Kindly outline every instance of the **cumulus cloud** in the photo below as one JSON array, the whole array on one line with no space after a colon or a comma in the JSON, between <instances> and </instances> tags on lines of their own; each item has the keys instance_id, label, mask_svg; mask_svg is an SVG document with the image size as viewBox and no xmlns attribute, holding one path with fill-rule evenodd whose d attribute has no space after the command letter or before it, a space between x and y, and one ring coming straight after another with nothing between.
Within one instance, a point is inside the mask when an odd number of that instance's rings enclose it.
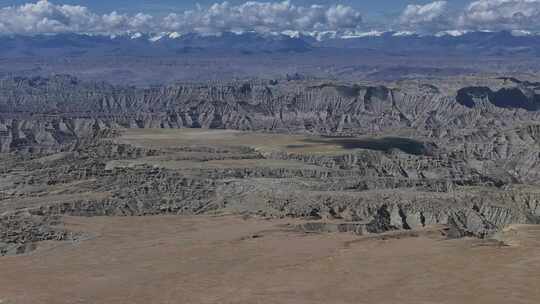
<instances>
[{"instance_id":1,"label":"cumulus cloud","mask_svg":"<svg viewBox=\"0 0 540 304\"><path fill-rule=\"evenodd\" d=\"M295 30L300 31L327 30L339 30L355 28L361 25L362 19L361 14L351 7L340 5L327 6L315 5L307 7L293 5L290 1L276 2L258 2L250 1L240 5L232 5L227 2L212 5L209 9L200 9L187 11L182 14L170 14L164 20L164 27L169 30L186 30L209 32L231 30L240 31L244 30L273 31Z\"/></svg>"},{"instance_id":2,"label":"cumulus cloud","mask_svg":"<svg viewBox=\"0 0 540 304\"><path fill-rule=\"evenodd\" d=\"M538 30L540 27L540 0L479 0L471 3L466 7L463 13L459 18L458 23L460 27L471 29L496 30Z\"/></svg>"},{"instance_id":3,"label":"cumulus cloud","mask_svg":"<svg viewBox=\"0 0 540 304\"><path fill-rule=\"evenodd\" d=\"M401 27L414 30L425 30L430 31L448 29L452 20L449 18L447 1L436 1L431 3L423 5L408 5L402 13L399 20Z\"/></svg>"},{"instance_id":4,"label":"cumulus cloud","mask_svg":"<svg viewBox=\"0 0 540 304\"><path fill-rule=\"evenodd\" d=\"M286 32L293 33L312 32L320 34L337 32L346 35L352 33L357 36L370 30L384 30L390 28L403 32L437 33L442 32L465 32L473 30L511 30L517 33L540 32L540 0L473 0L467 5L461 8L450 8L448 1L439 0L426 4L412 4L407 6L396 21L382 22L374 22L370 28L363 22L361 13L352 7L340 4L328 5L295 5L291 0L279 1L264 0L233 4L226 1L177 13L166 14L159 17L143 13L131 14L112 12L104 14L97 14L85 6L57 4L46 0L40 0L36 2L15 6L0 8L0 34L12 34L61 33L65 32L118 34L123 33L156 33L173 32L177 36L186 32L213 33L228 31Z\"/></svg>"},{"instance_id":5,"label":"cumulus cloud","mask_svg":"<svg viewBox=\"0 0 540 304\"><path fill-rule=\"evenodd\" d=\"M0 33L23 33L27 34L38 33L80 32L93 33L150 32L172 31L179 32L209 32L232 31L281 31L288 30L305 31L328 30L345 30L358 28L362 22L361 14L351 7L342 5L322 6L324 5L296 6L289 1L277 2L263 2L249 1L239 5L233 5L228 2L216 3L207 8L198 7L179 14L172 13L162 18L158 18L142 13L134 15L122 14L115 12L99 15L91 11L86 7L75 5L58 5L45 0L39 0L38 2L16 6L0 8Z\"/></svg>"},{"instance_id":6,"label":"cumulus cloud","mask_svg":"<svg viewBox=\"0 0 540 304\"><path fill-rule=\"evenodd\" d=\"M40 1L34 4L27 4L17 7L8 7L0 9L0 28L5 32L25 33L42 32L56 32L70 30L77 31L86 25L95 23L95 16L89 13L87 8L79 6L66 6L68 5L57 6L53 5L46 1Z\"/></svg>"},{"instance_id":7,"label":"cumulus cloud","mask_svg":"<svg viewBox=\"0 0 540 304\"><path fill-rule=\"evenodd\" d=\"M0 33L20 33L24 34L43 33L78 32L110 32L144 30L151 30L154 26L153 20L152 16L141 14L131 16L114 12L103 15L97 15L84 6L72 5L56 5L45 0L41 0L37 2L14 7L6 7L0 9Z\"/></svg>"},{"instance_id":8,"label":"cumulus cloud","mask_svg":"<svg viewBox=\"0 0 540 304\"><path fill-rule=\"evenodd\" d=\"M400 20L400 25L402 28L428 32L447 31L496 30L531 31L540 31L540 0L476 0L471 2L460 10L453 11L448 8L447 1L437 1L424 5L408 5L401 15Z\"/></svg>"}]
</instances>

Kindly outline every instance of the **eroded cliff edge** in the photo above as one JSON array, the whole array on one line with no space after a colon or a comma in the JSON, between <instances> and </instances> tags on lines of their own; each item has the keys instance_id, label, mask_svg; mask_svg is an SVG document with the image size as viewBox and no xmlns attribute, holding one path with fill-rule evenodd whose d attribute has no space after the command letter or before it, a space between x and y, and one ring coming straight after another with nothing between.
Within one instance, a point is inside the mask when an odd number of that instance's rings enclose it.
<instances>
[{"instance_id":1,"label":"eroded cliff edge","mask_svg":"<svg viewBox=\"0 0 540 304\"><path fill-rule=\"evenodd\" d=\"M67 75L48 78L14 78L0 80L0 172L1 254L20 253L30 249L35 241L77 239L79 234L62 230L61 215L82 216L221 213L228 212L275 217L301 217L312 221L299 228L311 231L352 231L358 233L372 233L437 224L448 225L451 237L470 236L487 237L510 223L540 223L539 162L540 127L537 106L537 84L509 78L491 80L484 86L474 83L469 86L435 83L350 84L315 81L262 82L250 81L231 83L183 84L152 88L118 87L102 83L84 83Z\"/></svg>"}]
</instances>

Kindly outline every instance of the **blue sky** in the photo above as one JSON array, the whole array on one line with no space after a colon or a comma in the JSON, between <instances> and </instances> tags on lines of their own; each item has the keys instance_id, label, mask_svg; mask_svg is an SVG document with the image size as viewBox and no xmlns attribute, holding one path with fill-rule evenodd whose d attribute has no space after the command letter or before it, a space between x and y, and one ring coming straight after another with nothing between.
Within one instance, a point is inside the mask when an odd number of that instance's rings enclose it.
<instances>
[{"instance_id":1,"label":"blue sky","mask_svg":"<svg viewBox=\"0 0 540 304\"><path fill-rule=\"evenodd\" d=\"M173 11L180 11L195 7L196 3L206 6L216 2L221 2L224 0L110 0L106 1L102 0L50 0L50 2L57 4L64 4L83 5L88 7L97 12L108 12L114 10L121 12L132 13L141 11L154 14L167 13ZM364 15L373 15L396 14L403 10L409 4L425 4L431 2L430 0L418 0L414 1L406 0L344 0L340 1L324 0L290 0L294 4L300 5L315 4L345 4L359 9ZM12 5L18 5L34 1L24 0L0 0L0 7ZM449 1L451 6L460 7L467 3L467 0L453 0ZM232 4L246 2L241 0L227 0ZM273 0L263 0L267 2Z\"/></svg>"},{"instance_id":2,"label":"blue sky","mask_svg":"<svg viewBox=\"0 0 540 304\"><path fill-rule=\"evenodd\" d=\"M140 32L151 33L184 33L193 32L209 34L231 31L236 32L252 31L270 33L329 33L378 33L382 31L398 31L402 34L416 33L425 34L463 33L468 31L485 30L491 31L504 30L512 31L519 35L540 34L540 0L340 0L291 0L287 2L280 0L230 0L225 3L221 0L52 0L40 0L29 3L25 0L0 0L0 34L25 34L70 32L111 34ZM196 3L202 6L196 10Z\"/></svg>"}]
</instances>

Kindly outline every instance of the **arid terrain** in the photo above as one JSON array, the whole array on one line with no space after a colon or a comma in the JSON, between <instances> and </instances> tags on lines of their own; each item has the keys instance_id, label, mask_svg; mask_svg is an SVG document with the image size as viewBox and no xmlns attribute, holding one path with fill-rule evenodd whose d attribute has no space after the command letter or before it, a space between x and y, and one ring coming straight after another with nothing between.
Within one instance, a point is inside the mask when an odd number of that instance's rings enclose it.
<instances>
[{"instance_id":1,"label":"arid terrain","mask_svg":"<svg viewBox=\"0 0 540 304\"><path fill-rule=\"evenodd\" d=\"M540 0L135 0L1 0L0 5L0 304L513 304L538 304L540 295Z\"/></svg>"},{"instance_id":2,"label":"arid terrain","mask_svg":"<svg viewBox=\"0 0 540 304\"><path fill-rule=\"evenodd\" d=\"M1 303L247 303L487 303L537 303L540 293L536 285L540 278L540 226L514 226L506 228L497 238L502 242L472 239L447 240L442 233L442 227L436 226L409 232L395 232L374 236L359 236L341 233L305 234L292 229L299 221L290 219L272 220L231 216L151 217L130 217L66 218L66 229L86 232L86 239L76 243L44 242L30 255L0 258Z\"/></svg>"},{"instance_id":3,"label":"arid terrain","mask_svg":"<svg viewBox=\"0 0 540 304\"><path fill-rule=\"evenodd\" d=\"M0 86L0 303L472 303L537 303L539 278L540 214L540 106L537 82L507 77L447 79L430 83L407 81L380 83L357 83L303 80L179 84L145 88L85 82L71 76L59 75L48 78L5 78Z\"/></svg>"}]
</instances>

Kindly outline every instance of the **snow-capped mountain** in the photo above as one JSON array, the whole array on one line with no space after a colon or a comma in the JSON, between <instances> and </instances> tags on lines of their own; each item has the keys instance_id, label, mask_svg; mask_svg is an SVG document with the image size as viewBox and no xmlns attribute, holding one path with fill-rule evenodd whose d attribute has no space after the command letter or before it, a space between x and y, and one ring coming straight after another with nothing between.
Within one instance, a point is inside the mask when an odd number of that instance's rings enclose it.
<instances>
[{"instance_id":1,"label":"snow-capped mountain","mask_svg":"<svg viewBox=\"0 0 540 304\"><path fill-rule=\"evenodd\" d=\"M329 49L366 49L406 53L412 51L426 53L437 52L441 55L458 52L463 54L480 52L486 54L526 53L535 55L540 53L540 36L529 32L480 32L452 31L442 32L435 35L423 35L412 32L394 31L383 32L379 31L336 33L338 32L314 32L310 33L287 31L282 33L266 33L244 32L236 33L228 32L212 34L179 33L175 32L150 34L132 33L121 35L108 35L64 34L27 36L17 35L0 37L0 55L4 57L45 56L120 55L168 56L186 53L222 51L235 52L242 54L275 53L293 52L294 53L312 51L320 48Z\"/></svg>"}]
</instances>

